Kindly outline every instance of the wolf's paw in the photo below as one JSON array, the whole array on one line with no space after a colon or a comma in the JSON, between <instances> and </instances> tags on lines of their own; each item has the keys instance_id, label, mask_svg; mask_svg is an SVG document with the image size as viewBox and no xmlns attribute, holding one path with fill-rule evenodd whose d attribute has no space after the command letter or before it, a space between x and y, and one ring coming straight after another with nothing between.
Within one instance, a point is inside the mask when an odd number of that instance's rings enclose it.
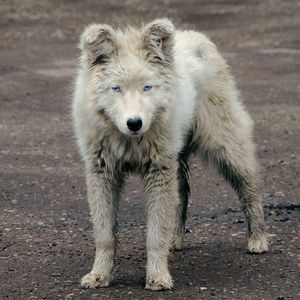
<instances>
[{"instance_id":1,"label":"wolf's paw","mask_svg":"<svg viewBox=\"0 0 300 300\"><path fill-rule=\"evenodd\" d=\"M147 278L146 285L146 289L159 291L162 290L168 290L172 288L173 286L173 282L171 277L170 274L154 274L148 277Z\"/></svg>"},{"instance_id":2,"label":"wolf's paw","mask_svg":"<svg viewBox=\"0 0 300 300\"><path fill-rule=\"evenodd\" d=\"M171 246L171 250L178 251L182 250L184 243L184 234L177 234L174 239Z\"/></svg>"},{"instance_id":3,"label":"wolf's paw","mask_svg":"<svg viewBox=\"0 0 300 300\"><path fill-rule=\"evenodd\" d=\"M108 276L105 276L97 274L91 272L87 274L81 279L81 287L84 288L89 288L104 287L108 287L110 284L112 279Z\"/></svg>"},{"instance_id":4,"label":"wolf's paw","mask_svg":"<svg viewBox=\"0 0 300 300\"><path fill-rule=\"evenodd\" d=\"M264 253L268 251L268 242L267 237L266 235L262 235L262 236L258 238L250 237L248 241L247 251L252 254L257 254Z\"/></svg>"}]
</instances>

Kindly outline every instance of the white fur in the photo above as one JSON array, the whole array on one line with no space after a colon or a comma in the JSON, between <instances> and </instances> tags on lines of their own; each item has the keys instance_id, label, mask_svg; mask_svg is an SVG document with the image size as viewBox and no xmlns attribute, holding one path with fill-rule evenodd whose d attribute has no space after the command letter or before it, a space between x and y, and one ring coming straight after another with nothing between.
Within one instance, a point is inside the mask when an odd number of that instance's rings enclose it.
<instances>
[{"instance_id":1,"label":"white fur","mask_svg":"<svg viewBox=\"0 0 300 300\"><path fill-rule=\"evenodd\" d=\"M239 99L239 95L226 63L218 52L214 44L203 34L192 31L176 31L172 23L166 19L159 19L137 29L129 27L124 30L115 30L107 25L91 25L82 33L80 47L82 51L73 101L73 114L74 128L80 151L86 166L88 197L95 231L96 253L95 261L92 271L81 280L84 287L107 286L112 281L113 265L116 243L116 217L121 188L128 172L140 173L145 183L146 198L148 213L147 248L148 254L146 287L153 290L170 289L173 285L168 269L168 254L172 241L174 246L181 249L183 241L185 214L185 209L188 193L185 189L188 184L185 166L189 153L194 152L204 159L213 163L238 192L249 224L249 243L248 248L250 252L263 252L267 250L260 194L258 185L257 166L252 139L252 121ZM137 117L142 119L143 125L136 135L127 127L127 119ZM112 87L118 85L121 89L121 93L113 92ZM147 92L142 91L145 85L154 86Z\"/></svg>"}]
</instances>

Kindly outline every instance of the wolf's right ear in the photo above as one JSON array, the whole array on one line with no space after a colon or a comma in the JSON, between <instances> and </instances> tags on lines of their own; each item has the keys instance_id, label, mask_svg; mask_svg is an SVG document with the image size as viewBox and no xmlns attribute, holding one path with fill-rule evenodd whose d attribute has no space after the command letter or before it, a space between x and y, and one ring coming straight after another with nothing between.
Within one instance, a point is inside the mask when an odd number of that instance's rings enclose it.
<instances>
[{"instance_id":1,"label":"wolf's right ear","mask_svg":"<svg viewBox=\"0 0 300 300\"><path fill-rule=\"evenodd\" d=\"M79 47L83 53L87 55L88 61L92 64L100 64L106 61L108 57L112 54L115 48L114 37L114 31L112 27L108 25L104 24L92 24L85 28L85 29L81 35L80 40Z\"/></svg>"}]
</instances>

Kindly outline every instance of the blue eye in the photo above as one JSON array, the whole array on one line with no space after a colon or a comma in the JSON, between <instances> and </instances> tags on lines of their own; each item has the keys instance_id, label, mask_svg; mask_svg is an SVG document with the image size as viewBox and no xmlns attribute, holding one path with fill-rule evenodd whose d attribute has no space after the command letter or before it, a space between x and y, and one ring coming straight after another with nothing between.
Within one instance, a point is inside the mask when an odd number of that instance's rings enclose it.
<instances>
[{"instance_id":1,"label":"blue eye","mask_svg":"<svg viewBox=\"0 0 300 300\"><path fill-rule=\"evenodd\" d=\"M153 87L149 85L145 85L143 89L143 91L145 91L146 92L151 90L152 88Z\"/></svg>"},{"instance_id":2,"label":"blue eye","mask_svg":"<svg viewBox=\"0 0 300 300\"><path fill-rule=\"evenodd\" d=\"M118 86L113 86L112 89L114 92L120 93L121 92L121 88Z\"/></svg>"}]
</instances>

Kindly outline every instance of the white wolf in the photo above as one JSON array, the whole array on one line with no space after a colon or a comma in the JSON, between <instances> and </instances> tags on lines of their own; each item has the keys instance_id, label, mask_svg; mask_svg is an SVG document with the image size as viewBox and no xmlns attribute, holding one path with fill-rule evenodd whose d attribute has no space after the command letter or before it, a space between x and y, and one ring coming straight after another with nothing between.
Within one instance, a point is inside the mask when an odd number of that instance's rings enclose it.
<instances>
[{"instance_id":1,"label":"white wolf","mask_svg":"<svg viewBox=\"0 0 300 300\"><path fill-rule=\"evenodd\" d=\"M189 191L188 178L188 157L192 153L214 164L222 175L227 179L239 195L248 224L248 251L252 253L262 253L268 249L259 184L258 168L255 156L255 148L252 141L252 121L239 99L239 95L227 64L218 52L214 44L203 34L193 31L183 31L175 30L174 25L167 19L158 19L139 28L129 27L123 30L113 28L107 25L95 24L88 26L82 34L80 43L81 55L73 102L73 114L74 128L81 154L85 163L88 198L94 229L96 251L94 264L90 273L83 277L81 283L83 287L107 286L111 283L116 249L117 212L121 189L129 172L139 173L144 181L148 215L147 238L147 267L146 288L154 290L170 289L174 284L168 269L168 255L171 247L181 249L184 237L186 214Z\"/></svg>"}]
</instances>

